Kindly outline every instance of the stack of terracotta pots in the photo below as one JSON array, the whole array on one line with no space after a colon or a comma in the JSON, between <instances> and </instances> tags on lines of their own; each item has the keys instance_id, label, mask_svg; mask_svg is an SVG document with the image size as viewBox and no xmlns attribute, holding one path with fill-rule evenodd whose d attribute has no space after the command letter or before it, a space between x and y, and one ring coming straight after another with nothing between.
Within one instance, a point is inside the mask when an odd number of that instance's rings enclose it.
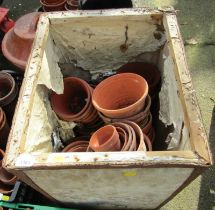
<instances>
[{"instance_id":1,"label":"stack of terracotta pots","mask_svg":"<svg viewBox=\"0 0 215 210\"><path fill-rule=\"evenodd\" d=\"M99 117L96 109L93 107L92 100L93 89L88 83L81 79L74 77L68 77L64 79L64 93L59 95L53 92L51 95L51 104L53 109L60 119L64 120L65 121L71 121L84 124L89 126L97 123L99 119Z\"/></svg>"},{"instance_id":2,"label":"stack of terracotta pots","mask_svg":"<svg viewBox=\"0 0 215 210\"><path fill-rule=\"evenodd\" d=\"M9 129L10 131L7 121L6 116L4 112L0 106L0 147L4 149L5 149L6 146L9 133Z\"/></svg>"},{"instance_id":3,"label":"stack of terracotta pots","mask_svg":"<svg viewBox=\"0 0 215 210\"><path fill-rule=\"evenodd\" d=\"M152 150L152 146L150 141L146 135L144 135L141 129L136 123L130 121L127 121L123 122L118 122L108 125L105 126L101 128L94 133L90 139L89 146L92 151L99 152L120 151L144 151L148 150L150 151Z\"/></svg>"},{"instance_id":4,"label":"stack of terracotta pots","mask_svg":"<svg viewBox=\"0 0 215 210\"><path fill-rule=\"evenodd\" d=\"M5 194L6 194L6 195L11 193L12 192L17 179L16 176L13 175L8 172L2 167L2 163L4 156L5 155L3 150L0 149L0 193Z\"/></svg>"},{"instance_id":5,"label":"stack of terracotta pots","mask_svg":"<svg viewBox=\"0 0 215 210\"><path fill-rule=\"evenodd\" d=\"M72 10L77 10L79 7L79 0L67 0L65 6L65 8L67 11Z\"/></svg>"},{"instance_id":6,"label":"stack of terracotta pots","mask_svg":"<svg viewBox=\"0 0 215 210\"><path fill-rule=\"evenodd\" d=\"M0 72L0 107L2 107L6 113L7 119L11 122L12 120L16 104L18 97L18 87L14 79L10 74L2 72Z\"/></svg>"},{"instance_id":7,"label":"stack of terracotta pots","mask_svg":"<svg viewBox=\"0 0 215 210\"><path fill-rule=\"evenodd\" d=\"M65 8L66 0L40 0L40 2L42 5L43 11L46 12L57 11L61 11L65 10Z\"/></svg>"},{"instance_id":8,"label":"stack of terracotta pots","mask_svg":"<svg viewBox=\"0 0 215 210\"><path fill-rule=\"evenodd\" d=\"M12 63L23 71L24 71L27 63L28 58L30 54L35 35L38 20L41 13L37 12L33 12L25 15L20 18L16 21L15 26L6 33L2 42L2 51L5 57Z\"/></svg>"},{"instance_id":9,"label":"stack of terracotta pots","mask_svg":"<svg viewBox=\"0 0 215 210\"><path fill-rule=\"evenodd\" d=\"M144 133L149 136L152 143L154 139L154 131L152 127L152 117L150 113L151 99L148 93L148 85L145 79L137 74L129 73L122 73L110 77L101 82L95 89L93 93L92 101L94 106L99 112L100 116L106 124L113 122L125 121L126 120L132 121L138 124L142 129Z\"/></svg>"}]
</instances>

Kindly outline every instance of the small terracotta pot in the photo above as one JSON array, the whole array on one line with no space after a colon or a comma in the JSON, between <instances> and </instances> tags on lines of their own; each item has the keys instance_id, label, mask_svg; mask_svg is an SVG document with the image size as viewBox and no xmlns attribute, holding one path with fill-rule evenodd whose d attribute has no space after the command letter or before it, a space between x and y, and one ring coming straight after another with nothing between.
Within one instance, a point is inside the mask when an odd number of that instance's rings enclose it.
<instances>
[{"instance_id":1,"label":"small terracotta pot","mask_svg":"<svg viewBox=\"0 0 215 210\"><path fill-rule=\"evenodd\" d=\"M60 1L56 3L48 3L44 0L40 0L40 2L43 6L43 10L46 12L57 11L61 11L65 10L65 6L66 0Z\"/></svg>"},{"instance_id":2,"label":"small terracotta pot","mask_svg":"<svg viewBox=\"0 0 215 210\"><path fill-rule=\"evenodd\" d=\"M120 127L116 127L117 132L118 132L121 143L121 151L123 147L124 149L128 143L128 136L125 130Z\"/></svg>"},{"instance_id":3,"label":"small terracotta pot","mask_svg":"<svg viewBox=\"0 0 215 210\"><path fill-rule=\"evenodd\" d=\"M161 76L161 74L157 67L154 65L149 63L139 62L135 62L131 63L128 63L124 65L117 70L117 73L123 73L128 72L137 74L145 78L149 86L149 93L151 96L155 94L158 90L158 86L160 82Z\"/></svg>"},{"instance_id":4,"label":"small terracotta pot","mask_svg":"<svg viewBox=\"0 0 215 210\"><path fill-rule=\"evenodd\" d=\"M98 112L99 115L103 121L107 124L113 123L114 122L118 122L124 120L133 121L139 124L140 125L145 125L144 123L147 119L147 117L150 113L151 99L149 95L146 98L145 105L143 109L138 113L134 115L123 119L115 118L111 118L104 115L100 112Z\"/></svg>"},{"instance_id":5,"label":"small terracotta pot","mask_svg":"<svg viewBox=\"0 0 215 210\"><path fill-rule=\"evenodd\" d=\"M26 66L29 55L30 55L31 49L35 34L39 17L41 13L37 12L33 12L23 16L16 21L14 28L11 29L6 33L2 42L2 51L5 57L11 62L22 70L24 71Z\"/></svg>"},{"instance_id":6,"label":"small terracotta pot","mask_svg":"<svg viewBox=\"0 0 215 210\"><path fill-rule=\"evenodd\" d=\"M121 150L120 149L120 142L119 135L115 127L111 125L108 125L101 128L94 133L90 139L90 140L89 144L91 149L97 152L117 151Z\"/></svg>"},{"instance_id":7,"label":"small terracotta pot","mask_svg":"<svg viewBox=\"0 0 215 210\"><path fill-rule=\"evenodd\" d=\"M96 87L93 93L92 100L94 107L104 115L111 118L124 118L132 116L140 112L143 108L145 103L145 99L148 94L148 85L145 79L140 76L136 74L128 73L121 74L115 75L104 80L100 83Z\"/></svg>"},{"instance_id":8,"label":"small terracotta pot","mask_svg":"<svg viewBox=\"0 0 215 210\"><path fill-rule=\"evenodd\" d=\"M71 143L67 146L64 148L62 152L86 152L89 145L89 141L85 141L79 140L80 141L75 141Z\"/></svg>"},{"instance_id":9,"label":"small terracotta pot","mask_svg":"<svg viewBox=\"0 0 215 210\"><path fill-rule=\"evenodd\" d=\"M89 124L96 121L98 119L98 115L97 112L93 106L91 101L93 89L83 80L75 77L66 77L68 78L64 78L64 93L59 95L53 92L51 95L51 103L52 107L55 112L62 120L69 121L79 122L82 123Z\"/></svg>"},{"instance_id":10,"label":"small terracotta pot","mask_svg":"<svg viewBox=\"0 0 215 210\"><path fill-rule=\"evenodd\" d=\"M8 137L10 129L7 122L5 114L1 107L0 108L0 147L3 149L7 148L6 147Z\"/></svg>"},{"instance_id":11,"label":"small terracotta pot","mask_svg":"<svg viewBox=\"0 0 215 210\"><path fill-rule=\"evenodd\" d=\"M6 185L14 185L17 179L16 176L13 175L5 170L2 166L2 162L5 154L3 150L0 149L0 182Z\"/></svg>"},{"instance_id":12,"label":"small terracotta pot","mask_svg":"<svg viewBox=\"0 0 215 210\"><path fill-rule=\"evenodd\" d=\"M14 112L18 97L18 88L14 79L10 74L6 73L0 72L0 106L3 107L6 113L7 118L11 121L13 117Z\"/></svg>"}]
</instances>

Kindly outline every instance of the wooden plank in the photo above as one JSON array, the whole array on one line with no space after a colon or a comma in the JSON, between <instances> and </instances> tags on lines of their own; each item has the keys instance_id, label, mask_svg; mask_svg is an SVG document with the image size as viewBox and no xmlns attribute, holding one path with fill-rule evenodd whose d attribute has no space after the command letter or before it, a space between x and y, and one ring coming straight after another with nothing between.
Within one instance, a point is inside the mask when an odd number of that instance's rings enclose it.
<instances>
[{"instance_id":1,"label":"wooden plank","mask_svg":"<svg viewBox=\"0 0 215 210\"><path fill-rule=\"evenodd\" d=\"M174 69L177 80L179 91L180 96L186 118L186 123L189 127L190 135L190 140L192 144L195 151L210 164L212 164L212 160L205 130L203 126L199 107L197 101L194 89L192 83L191 78L186 61L185 52L183 42L178 25L177 19L175 14L169 13L164 14L164 24L169 38L168 41L171 46L172 51L172 55L175 63L175 67Z\"/></svg>"}]
</instances>

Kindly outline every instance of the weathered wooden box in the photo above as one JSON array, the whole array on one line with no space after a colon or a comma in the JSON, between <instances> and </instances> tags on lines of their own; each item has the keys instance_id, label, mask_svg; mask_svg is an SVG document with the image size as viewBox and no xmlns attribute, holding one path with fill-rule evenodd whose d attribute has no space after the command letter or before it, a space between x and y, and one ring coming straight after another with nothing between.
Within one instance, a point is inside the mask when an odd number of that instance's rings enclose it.
<instances>
[{"instance_id":1,"label":"weathered wooden box","mask_svg":"<svg viewBox=\"0 0 215 210\"><path fill-rule=\"evenodd\" d=\"M204 130L189 71L187 67L183 43L179 29L175 12L171 10L166 11L138 8L117 10L61 12L42 15L39 22L36 37L26 71L10 135L4 164L11 172L15 174L23 181L50 198L65 203L104 209L154 209L163 205L180 191L208 167L212 164L206 135ZM73 72L75 68L89 73L93 77L99 72L109 70L115 70L124 64L131 61L144 61L156 64L162 73L162 87L159 95L160 101L160 108L159 117L165 127L172 126L165 140L170 143L166 151L140 152L81 153L52 153L51 135L55 127L60 127L63 135L68 138L72 135L73 123L64 123L58 120L50 107L49 94L51 90L62 93L63 89L62 73L67 74L59 68L59 64L70 64ZM159 133L155 141L159 141Z\"/></svg>"}]
</instances>

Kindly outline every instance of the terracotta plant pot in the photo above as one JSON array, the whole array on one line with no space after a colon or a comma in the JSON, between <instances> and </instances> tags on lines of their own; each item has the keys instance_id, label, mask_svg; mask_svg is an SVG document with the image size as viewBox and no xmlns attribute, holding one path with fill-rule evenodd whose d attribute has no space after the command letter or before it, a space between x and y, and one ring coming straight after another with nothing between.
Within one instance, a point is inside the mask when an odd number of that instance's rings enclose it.
<instances>
[{"instance_id":1,"label":"terracotta plant pot","mask_svg":"<svg viewBox=\"0 0 215 210\"><path fill-rule=\"evenodd\" d=\"M149 93L152 97L159 89L158 87L160 82L161 77L161 73L160 72L156 66L152 64L141 62L134 62L132 63L128 63L124 65L118 69L117 73L123 73L128 72L137 74L145 78L149 86Z\"/></svg>"},{"instance_id":2,"label":"terracotta plant pot","mask_svg":"<svg viewBox=\"0 0 215 210\"><path fill-rule=\"evenodd\" d=\"M107 124L113 123L114 122L118 122L124 120L133 121L139 124L140 125L145 125L146 123L145 121L147 121L147 117L150 113L151 99L149 95L146 97L145 104L145 105L143 109L138 113L132 116L120 119L118 118L111 118L104 115L100 112L98 113L102 120ZM145 122L145 124L143 123Z\"/></svg>"},{"instance_id":3,"label":"terracotta plant pot","mask_svg":"<svg viewBox=\"0 0 215 210\"><path fill-rule=\"evenodd\" d=\"M0 147L3 149L7 148L6 147L8 137L10 129L9 128L6 118L5 114L1 107L0 108Z\"/></svg>"},{"instance_id":4,"label":"terracotta plant pot","mask_svg":"<svg viewBox=\"0 0 215 210\"><path fill-rule=\"evenodd\" d=\"M148 136L144 134L144 141L147 147L148 152L149 151L152 151L152 144Z\"/></svg>"},{"instance_id":5,"label":"terracotta plant pot","mask_svg":"<svg viewBox=\"0 0 215 210\"><path fill-rule=\"evenodd\" d=\"M122 118L129 117L138 113L143 109L145 103L145 99L148 94L148 85L145 79L140 76L136 74L128 73L121 74L115 75L104 80L98 85L96 87L93 93L92 101L95 108L106 116L113 118Z\"/></svg>"},{"instance_id":6,"label":"terracotta plant pot","mask_svg":"<svg viewBox=\"0 0 215 210\"><path fill-rule=\"evenodd\" d=\"M5 170L2 166L2 162L5 154L3 150L0 149L0 182L6 185L14 185L17 179L16 176L13 175Z\"/></svg>"},{"instance_id":7,"label":"terracotta plant pot","mask_svg":"<svg viewBox=\"0 0 215 210\"><path fill-rule=\"evenodd\" d=\"M2 51L5 57L11 62L22 70L24 71L27 63L28 58L30 54L32 45L34 38L38 20L41 13L37 12L33 12L23 16L16 21L14 28L7 32L2 42Z\"/></svg>"},{"instance_id":8,"label":"terracotta plant pot","mask_svg":"<svg viewBox=\"0 0 215 210\"><path fill-rule=\"evenodd\" d=\"M149 138L151 142L151 144L153 144L155 137L155 131L153 127L152 127L147 135Z\"/></svg>"},{"instance_id":9,"label":"terracotta plant pot","mask_svg":"<svg viewBox=\"0 0 215 210\"><path fill-rule=\"evenodd\" d=\"M86 140L82 141L84 140L78 140L80 141L75 141L71 143L67 146L64 148L62 152L86 152L89 145L89 141L84 141Z\"/></svg>"},{"instance_id":10,"label":"terracotta plant pot","mask_svg":"<svg viewBox=\"0 0 215 210\"><path fill-rule=\"evenodd\" d=\"M0 72L0 106L3 107L6 113L8 119L11 121L13 117L14 112L18 97L18 88L14 79L10 74L6 73Z\"/></svg>"},{"instance_id":11,"label":"terracotta plant pot","mask_svg":"<svg viewBox=\"0 0 215 210\"><path fill-rule=\"evenodd\" d=\"M120 149L120 142L119 135L115 127L111 125L108 125L101 128L94 133L90 139L90 140L89 144L91 149L97 152L117 151L121 150Z\"/></svg>"},{"instance_id":12,"label":"terracotta plant pot","mask_svg":"<svg viewBox=\"0 0 215 210\"><path fill-rule=\"evenodd\" d=\"M97 122L98 116L97 112L93 106L91 101L93 89L83 80L75 77L68 77L64 79L64 93L59 95L53 92L51 95L51 104L53 109L56 113L62 120L68 121L81 122L79 123L89 124L93 122Z\"/></svg>"},{"instance_id":13,"label":"terracotta plant pot","mask_svg":"<svg viewBox=\"0 0 215 210\"><path fill-rule=\"evenodd\" d=\"M65 10L65 6L66 0L56 2L55 4L55 2L49 3L45 0L40 0L41 5L42 3L43 9L45 12L57 11L61 11Z\"/></svg>"}]
</instances>

